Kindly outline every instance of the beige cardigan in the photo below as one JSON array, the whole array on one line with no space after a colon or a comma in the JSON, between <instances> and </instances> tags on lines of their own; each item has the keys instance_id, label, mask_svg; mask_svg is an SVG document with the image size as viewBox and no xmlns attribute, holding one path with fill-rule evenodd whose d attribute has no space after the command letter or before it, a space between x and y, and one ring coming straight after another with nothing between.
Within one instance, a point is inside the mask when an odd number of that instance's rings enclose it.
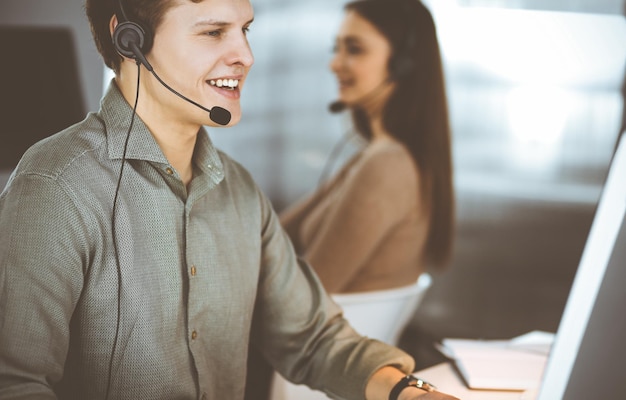
<instances>
[{"instance_id":1,"label":"beige cardigan","mask_svg":"<svg viewBox=\"0 0 626 400\"><path fill-rule=\"evenodd\" d=\"M326 184L317 191L281 213L281 222L294 243L297 253L310 263L329 293L343 293L384 289L412 284L424 270L423 253L429 225L429 213L420 193L418 170L408 150L399 142L386 138L373 141L355 156Z\"/></svg>"}]
</instances>

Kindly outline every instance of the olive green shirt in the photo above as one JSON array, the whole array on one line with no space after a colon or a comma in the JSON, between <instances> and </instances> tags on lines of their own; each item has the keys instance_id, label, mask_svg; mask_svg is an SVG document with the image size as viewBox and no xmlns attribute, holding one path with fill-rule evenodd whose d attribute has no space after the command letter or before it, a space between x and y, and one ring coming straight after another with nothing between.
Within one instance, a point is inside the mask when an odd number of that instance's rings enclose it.
<instances>
[{"instance_id":1,"label":"olive green shirt","mask_svg":"<svg viewBox=\"0 0 626 400\"><path fill-rule=\"evenodd\" d=\"M146 127L137 116L130 135L115 217L112 222L113 201L132 110L112 82L98 113L92 113L83 121L36 144L26 152L0 196L0 399L104 399L108 389L108 399L204 399L239 400L243 398L249 337L276 369L288 378L328 391L333 398L362 399L366 380L379 366L394 365L409 373L414 361L398 349L360 337L349 327L306 263L299 261L270 204L243 167L213 147L205 130L200 129L194 154L194 177L187 189Z\"/></svg>"}]
</instances>

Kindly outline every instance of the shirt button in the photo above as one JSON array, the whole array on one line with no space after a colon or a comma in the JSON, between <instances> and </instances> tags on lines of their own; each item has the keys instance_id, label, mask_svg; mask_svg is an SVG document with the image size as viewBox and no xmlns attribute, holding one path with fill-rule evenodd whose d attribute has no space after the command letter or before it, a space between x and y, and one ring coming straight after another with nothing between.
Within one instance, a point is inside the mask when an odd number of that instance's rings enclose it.
<instances>
[{"instance_id":1,"label":"shirt button","mask_svg":"<svg viewBox=\"0 0 626 400\"><path fill-rule=\"evenodd\" d=\"M174 173L173 169L169 167L168 166L165 170L165 172L169 175L173 175Z\"/></svg>"},{"instance_id":2,"label":"shirt button","mask_svg":"<svg viewBox=\"0 0 626 400\"><path fill-rule=\"evenodd\" d=\"M191 335L191 339L194 340L197 338L197 333L194 329L194 331L192 331Z\"/></svg>"},{"instance_id":3,"label":"shirt button","mask_svg":"<svg viewBox=\"0 0 626 400\"><path fill-rule=\"evenodd\" d=\"M209 164L206 166L210 169L213 169L213 166L210 164Z\"/></svg>"},{"instance_id":4,"label":"shirt button","mask_svg":"<svg viewBox=\"0 0 626 400\"><path fill-rule=\"evenodd\" d=\"M197 267L193 266L191 268L191 276L196 276L196 268Z\"/></svg>"}]
</instances>

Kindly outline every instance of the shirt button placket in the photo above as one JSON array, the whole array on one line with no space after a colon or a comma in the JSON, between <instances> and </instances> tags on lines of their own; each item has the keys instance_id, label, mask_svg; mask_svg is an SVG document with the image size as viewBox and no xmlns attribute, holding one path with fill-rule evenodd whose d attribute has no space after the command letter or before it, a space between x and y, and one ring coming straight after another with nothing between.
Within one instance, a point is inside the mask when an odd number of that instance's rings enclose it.
<instances>
[{"instance_id":1,"label":"shirt button placket","mask_svg":"<svg viewBox=\"0 0 626 400\"><path fill-rule=\"evenodd\" d=\"M191 278L192 278L196 277L197 273L197 269L195 265L191 265L190 270L190 274ZM198 334L196 330L193 330L191 333L191 340L194 341L197 339Z\"/></svg>"}]
</instances>

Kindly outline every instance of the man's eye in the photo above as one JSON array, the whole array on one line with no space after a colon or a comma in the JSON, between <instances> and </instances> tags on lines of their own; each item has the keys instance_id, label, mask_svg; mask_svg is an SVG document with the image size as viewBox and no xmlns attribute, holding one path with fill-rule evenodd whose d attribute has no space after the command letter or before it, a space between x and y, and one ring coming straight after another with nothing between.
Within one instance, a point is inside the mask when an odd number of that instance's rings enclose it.
<instances>
[{"instance_id":1,"label":"man's eye","mask_svg":"<svg viewBox=\"0 0 626 400\"><path fill-rule=\"evenodd\" d=\"M222 32L221 30L210 30L212 31L207 31L205 34L208 36L214 37L218 37L221 36Z\"/></svg>"}]
</instances>

